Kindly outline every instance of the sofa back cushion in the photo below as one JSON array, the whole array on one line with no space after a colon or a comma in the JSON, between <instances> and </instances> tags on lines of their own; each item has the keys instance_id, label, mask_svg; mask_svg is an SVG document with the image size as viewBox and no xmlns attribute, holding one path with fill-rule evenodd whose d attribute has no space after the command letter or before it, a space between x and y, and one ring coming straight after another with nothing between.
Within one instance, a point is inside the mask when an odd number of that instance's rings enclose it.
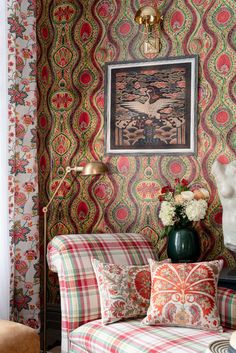
<instances>
[{"instance_id":1,"label":"sofa back cushion","mask_svg":"<svg viewBox=\"0 0 236 353\"><path fill-rule=\"evenodd\" d=\"M148 264L148 258L157 259L157 253L153 248L150 239L141 234L127 233L115 233L111 234L87 234L65 235L54 237L48 246L48 260L49 268L58 273L60 288L62 316L62 328L69 332L83 324L101 317L101 311L98 287L94 271L92 267L91 258L94 258L106 263L112 263L120 265L143 265Z\"/></svg>"},{"instance_id":2,"label":"sofa back cushion","mask_svg":"<svg viewBox=\"0 0 236 353\"><path fill-rule=\"evenodd\" d=\"M221 321L221 325L226 328L236 330L236 293L234 290L222 287L218 287L217 296L218 307Z\"/></svg>"}]
</instances>

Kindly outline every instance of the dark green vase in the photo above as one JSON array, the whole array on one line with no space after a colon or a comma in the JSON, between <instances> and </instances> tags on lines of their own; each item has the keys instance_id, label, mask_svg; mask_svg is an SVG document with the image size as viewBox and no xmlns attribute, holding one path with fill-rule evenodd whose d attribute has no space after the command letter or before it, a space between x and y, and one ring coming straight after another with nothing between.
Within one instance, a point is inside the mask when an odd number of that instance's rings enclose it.
<instances>
[{"instance_id":1,"label":"dark green vase","mask_svg":"<svg viewBox=\"0 0 236 353\"><path fill-rule=\"evenodd\" d=\"M200 254L200 245L198 235L194 229L190 227L179 227L171 230L168 236L167 250L167 254L170 259L174 262L196 262Z\"/></svg>"}]
</instances>

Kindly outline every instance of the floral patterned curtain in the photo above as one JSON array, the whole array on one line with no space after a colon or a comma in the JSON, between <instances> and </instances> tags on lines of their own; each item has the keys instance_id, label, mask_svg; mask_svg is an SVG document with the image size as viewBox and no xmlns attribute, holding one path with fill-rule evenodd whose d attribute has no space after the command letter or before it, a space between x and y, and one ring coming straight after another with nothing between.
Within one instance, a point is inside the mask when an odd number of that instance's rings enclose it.
<instances>
[{"instance_id":1,"label":"floral patterned curtain","mask_svg":"<svg viewBox=\"0 0 236 353\"><path fill-rule=\"evenodd\" d=\"M8 44L9 58L8 63L9 131L9 212L11 247L10 251L11 263L11 282L10 295L11 319L28 325L34 328L39 328L39 243L38 220L38 196L37 163L36 128L37 127L36 68L36 0L7 0L8 34Z\"/></svg>"},{"instance_id":2,"label":"floral patterned curtain","mask_svg":"<svg viewBox=\"0 0 236 353\"><path fill-rule=\"evenodd\" d=\"M8 216L8 142L7 144L8 136L8 115L7 92L7 85L8 81L7 74L7 32L6 9L5 0L0 0L0 24L1 22L0 31L0 63L1 61L0 70L0 115L1 119L0 138L0 196L1 194L0 201L0 276L1 282L0 319L9 319L9 271L10 267L9 265L10 261L9 252L9 239Z\"/></svg>"}]
</instances>

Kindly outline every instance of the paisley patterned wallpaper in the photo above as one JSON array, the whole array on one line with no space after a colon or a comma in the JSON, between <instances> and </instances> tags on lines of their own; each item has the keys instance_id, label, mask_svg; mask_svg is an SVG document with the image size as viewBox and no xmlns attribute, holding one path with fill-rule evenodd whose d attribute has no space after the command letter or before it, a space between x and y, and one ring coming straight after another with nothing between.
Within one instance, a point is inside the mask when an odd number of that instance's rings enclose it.
<instances>
[{"instance_id":1,"label":"paisley patterned wallpaper","mask_svg":"<svg viewBox=\"0 0 236 353\"><path fill-rule=\"evenodd\" d=\"M38 72L39 104L38 109L40 206L45 205L55 189L67 166L81 164L87 161L101 159L109 164L110 172L107 176L85 177L72 174L67 177L61 191L51 206L48 224L49 231L48 238L64 233L127 232L141 232L152 238L161 257L165 257L166 241L159 239L161 225L158 219L158 194L162 186L178 177L187 179L191 184L204 185L210 192L210 203L207 218L197 226L201 241L203 259L223 258L228 265L235 265L235 261L231 253L224 248L222 240L222 211L211 170L212 163L218 158L221 162L227 163L236 157L235 76L233 61L236 37L235 22L236 5L234 0L168 0L151 2L159 7L164 18L160 57L194 54L199 54L198 127L198 152L196 156L151 156L129 157L123 156L109 157L104 154L104 63L116 60L122 61L142 59L140 30L132 18L140 5L151 4L147 1L103 0L80 1L70 0L40 0L38 4ZM51 287L56 279L51 277Z\"/></svg>"}]
</instances>

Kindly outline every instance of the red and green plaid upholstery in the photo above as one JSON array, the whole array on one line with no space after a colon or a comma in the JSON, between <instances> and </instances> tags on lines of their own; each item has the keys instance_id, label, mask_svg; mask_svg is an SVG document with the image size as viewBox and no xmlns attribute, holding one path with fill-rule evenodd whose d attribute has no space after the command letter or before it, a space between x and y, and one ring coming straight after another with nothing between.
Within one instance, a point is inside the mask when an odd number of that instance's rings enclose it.
<instances>
[{"instance_id":1,"label":"red and green plaid upholstery","mask_svg":"<svg viewBox=\"0 0 236 353\"><path fill-rule=\"evenodd\" d=\"M234 290L222 287L218 287L218 293L217 291L218 296L217 301L218 299L218 307L221 321L221 325L224 327L236 330L236 293Z\"/></svg>"},{"instance_id":2,"label":"red and green plaid upholstery","mask_svg":"<svg viewBox=\"0 0 236 353\"><path fill-rule=\"evenodd\" d=\"M189 328L174 327L146 326L142 325L140 320L132 320L115 323L108 325L102 325L101 320L90 322L78 328L70 334L71 344L71 348L70 353L82 353L86 352L93 353L202 353L206 353L210 342L221 339L228 339L232 331L221 334L215 331L215 332Z\"/></svg>"},{"instance_id":3,"label":"red and green plaid upholstery","mask_svg":"<svg viewBox=\"0 0 236 353\"><path fill-rule=\"evenodd\" d=\"M65 235L54 237L48 246L48 263L51 270L58 273L60 287L62 319L62 353L69 352L69 341L68 337L69 333L85 323L97 319L101 317L100 308L100 304L98 288L91 262L91 258L95 258L103 262L127 265L139 265L148 264L148 258L157 259L157 254L153 248L148 238L139 234L130 234L118 233L116 234L87 234Z\"/></svg>"}]
</instances>

